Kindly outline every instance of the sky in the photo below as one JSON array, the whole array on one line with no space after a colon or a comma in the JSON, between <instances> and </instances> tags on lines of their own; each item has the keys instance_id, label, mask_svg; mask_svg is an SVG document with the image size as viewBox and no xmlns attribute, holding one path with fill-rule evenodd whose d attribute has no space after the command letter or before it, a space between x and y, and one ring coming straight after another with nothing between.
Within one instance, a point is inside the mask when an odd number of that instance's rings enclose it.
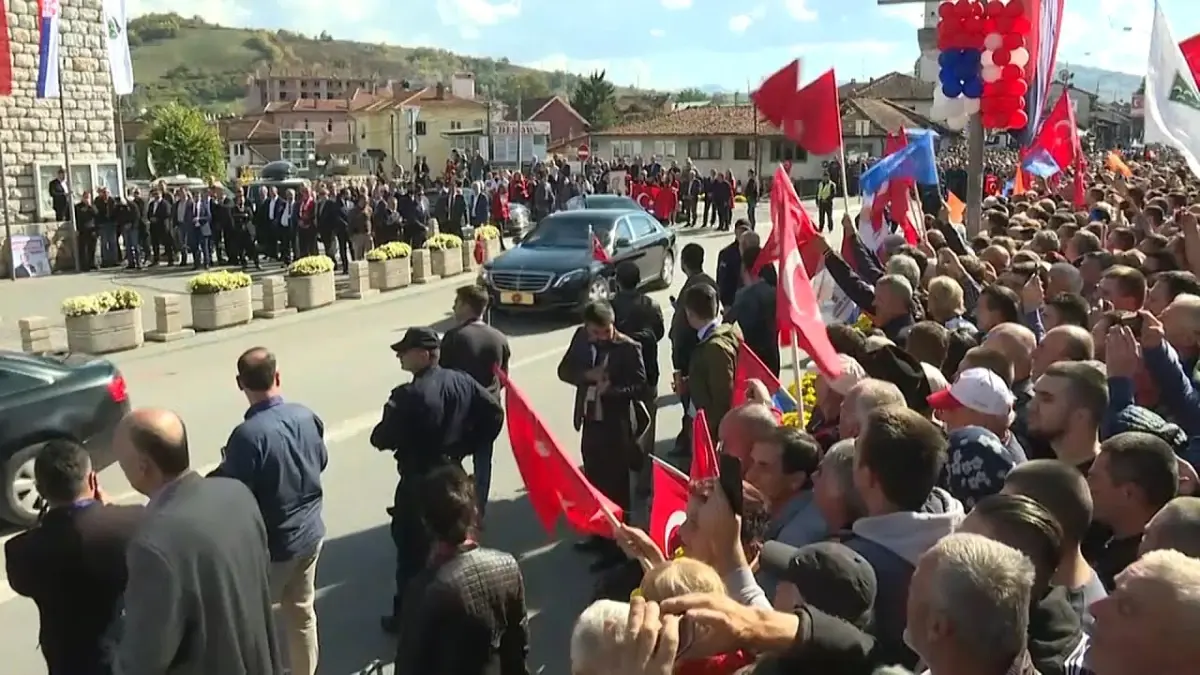
<instances>
[{"instance_id":1,"label":"sky","mask_svg":"<svg viewBox=\"0 0 1200 675\"><path fill-rule=\"evenodd\" d=\"M923 22L924 2L879 6L880 0L584 0L337 0L332 5L326 0L206 0L202 18L228 26L291 30L314 35L327 30L334 38L395 45L437 47L472 56L507 57L511 62L536 68L584 73L603 69L614 83L664 90L715 86L731 92L755 87L768 75L797 56L803 60L802 78L809 80L833 66L840 81L869 78L895 71L911 72L919 53L915 31ZM1153 0L1067 0L1058 61L1135 74L1145 74ZM1177 40L1200 32L1200 12L1194 11L1196 0L1160 0ZM197 13L194 0L127 0L131 15L173 11L187 16Z\"/></svg>"}]
</instances>

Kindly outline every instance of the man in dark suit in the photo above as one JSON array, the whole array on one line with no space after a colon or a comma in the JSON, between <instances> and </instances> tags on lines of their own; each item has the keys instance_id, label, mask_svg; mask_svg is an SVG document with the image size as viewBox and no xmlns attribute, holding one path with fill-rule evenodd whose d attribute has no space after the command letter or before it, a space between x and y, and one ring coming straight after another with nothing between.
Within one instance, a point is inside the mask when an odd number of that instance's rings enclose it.
<instances>
[{"instance_id":1,"label":"man in dark suit","mask_svg":"<svg viewBox=\"0 0 1200 675\"><path fill-rule=\"evenodd\" d=\"M186 429L178 415L164 410L140 409L125 415L114 435L115 455L132 488L149 498L145 520L127 550L128 581L125 596L125 622L115 661L115 673L190 675L280 675L283 671L273 623L268 571L270 563L264 520L251 492L240 481L224 478L205 478L191 471Z\"/></svg>"},{"instance_id":2,"label":"man in dark suit","mask_svg":"<svg viewBox=\"0 0 1200 675\"><path fill-rule=\"evenodd\" d=\"M59 169L56 173L56 177L51 180L48 187L55 216L56 221L65 221L69 219L69 210L71 207L71 198L65 170Z\"/></svg>"},{"instance_id":3,"label":"man in dark suit","mask_svg":"<svg viewBox=\"0 0 1200 675\"><path fill-rule=\"evenodd\" d=\"M285 265L289 265L292 261L292 257L296 252L293 239L300 222L300 205L297 201L295 190L288 189L282 202L275 204L274 221L280 262Z\"/></svg>"},{"instance_id":4,"label":"man in dark suit","mask_svg":"<svg viewBox=\"0 0 1200 675\"><path fill-rule=\"evenodd\" d=\"M38 526L11 539L5 545L7 580L15 592L34 601L40 614L39 642L50 675L106 675L111 672L109 650L113 625L120 612L119 602L126 585L125 551L143 515L144 507L107 505L86 449L72 441L54 440L45 444L35 459L34 472L37 489L49 506Z\"/></svg>"},{"instance_id":5,"label":"man in dark suit","mask_svg":"<svg viewBox=\"0 0 1200 675\"><path fill-rule=\"evenodd\" d=\"M472 480L458 466L446 466L433 470L421 485L424 519L435 546L429 565L413 584L412 599L404 608L395 663L397 672L454 674L459 675L529 675L526 660L529 646L523 578L516 559L508 553L478 546L478 524Z\"/></svg>"},{"instance_id":6,"label":"man in dark suit","mask_svg":"<svg viewBox=\"0 0 1200 675\"><path fill-rule=\"evenodd\" d=\"M584 473L593 485L625 511L631 507L631 471L637 471L645 459L638 441L649 426L649 416L644 404L648 385L640 344L616 330L614 310L609 303L601 301L588 304L583 311L583 325L577 330L557 369L558 379L576 388L573 422L576 429L581 431L581 451ZM595 572L623 561L625 556L611 539L594 537L579 544L580 549L596 551L602 557L591 567Z\"/></svg>"},{"instance_id":7,"label":"man in dark suit","mask_svg":"<svg viewBox=\"0 0 1200 675\"><path fill-rule=\"evenodd\" d=\"M166 263L169 266L174 265L175 250L174 241L171 231L171 219L172 203L169 195L163 194L155 187L151 192L150 202L147 207L147 215L149 222L149 235L151 250L151 265L156 267L159 263L165 252Z\"/></svg>"},{"instance_id":8,"label":"man in dark suit","mask_svg":"<svg viewBox=\"0 0 1200 675\"><path fill-rule=\"evenodd\" d=\"M209 475L238 479L253 492L266 525L271 567L272 599L280 604L291 675L314 675L319 658L317 619L314 608L315 580L319 554L326 531L322 516L323 496L321 476L328 463L323 421L309 408L283 399L276 357L264 347L247 350L237 361L237 383L249 403L244 421L233 430L226 444L221 465Z\"/></svg>"},{"instance_id":9,"label":"man in dark suit","mask_svg":"<svg viewBox=\"0 0 1200 675\"><path fill-rule=\"evenodd\" d=\"M699 342L699 338L695 330L691 328L687 320L686 310L673 298L674 312L669 335L672 349L673 389L679 397L684 411L684 423L676 444L676 451L685 452L690 456L690 426L687 414L690 398L687 391L686 378L689 369L691 356ZM697 244L689 243L681 250L680 265L687 277L680 292L680 298L692 287L702 285L717 289L716 282L704 270L704 249Z\"/></svg>"},{"instance_id":10,"label":"man in dark suit","mask_svg":"<svg viewBox=\"0 0 1200 675\"><path fill-rule=\"evenodd\" d=\"M460 324L446 332L442 339L439 363L442 367L463 371L470 375L500 401L500 383L494 372L496 367L507 373L511 352L506 336L498 330L482 321L488 306L488 293L477 285L467 285L457 289L453 311ZM489 443L487 447L476 449L472 455L476 491L481 516L485 513L490 487L493 447Z\"/></svg>"}]
</instances>

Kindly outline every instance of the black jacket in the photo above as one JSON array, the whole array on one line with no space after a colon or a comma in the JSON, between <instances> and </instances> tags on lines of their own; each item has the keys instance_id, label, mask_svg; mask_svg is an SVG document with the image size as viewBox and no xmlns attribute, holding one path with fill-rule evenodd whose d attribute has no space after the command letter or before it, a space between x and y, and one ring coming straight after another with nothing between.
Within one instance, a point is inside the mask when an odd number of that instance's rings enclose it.
<instances>
[{"instance_id":1,"label":"black jacket","mask_svg":"<svg viewBox=\"0 0 1200 675\"><path fill-rule=\"evenodd\" d=\"M681 306L676 306L674 312L671 326L670 335L672 350L672 365L674 370L686 374L690 363L691 354L699 343L699 337L697 333L687 322L686 313ZM685 282L680 292L680 297L694 286L702 284L717 290L717 283L706 273L701 272L690 276Z\"/></svg>"},{"instance_id":2,"label":"black jacket","mask_svg":"<svg viewBox=\"0 0 1200 675\"><path fill-rule=\"evenodd\" d=\"M716 286L720 302L725 308L733 304L736 294L742 285L742 260L738 242L736 241L723 248L717 255Z\"/></svg>"},{"instance_id":3,"label":"black jacket","mask_svg":"<svg viewBox=\"0 0 1200 675\"><path fill-rule=\"evenodd\" d=\"M456 462L478 449L492 444L503 426L504 414L499 402L468 374L435 365L414 376L413 380L394 389L384 407L382 418L372 431L370 441L374 448L393 452L400 474L421 474L451 461Z\"/></svg>"},{"instance_id":4,"label":"black jacket","mask_svg":"<svg viewBox=\"0 0 1200 675\"><path fill-rule=\"evenodd\" d=\"M650 298L644 294L633 291L619 291L611 302L615 317L615 326L618 331L639 343L646 371L646 379L651 391L654 392L659 379L658 350L658 343L665 335L664 318L660 307Z\"/></svg>"},{"instance_id":5,"label":"black jacket","mask_svg":"<svg viewBox=\"0 0 1200 675\"><path fill-rule=\"evenodd\" d=\"M125 551L144 515L144 507L106 505L90 501L75 507L50 510L37 527L16 536L5 544L6 570L9 584L15 592L34 601L38 608L40 620L39 641L50 675L107 674L106 635L118 613L118 603L125 589L127 577Z\"/></svg>"},{"instance_id":6,"label":"black jacket","mask_svg":"<svg viewBox=\"0 0 1200 675\"><path fill-rule=\"evenodd\" d=\"M504 372L508 371L511 352L506 336L498 330L480 321L474 321L452 328L446 332L442 339L439 366L465 372L471 376L499 401L500 383L494 372L495 366Z\"/></svg>"}]
</instances>

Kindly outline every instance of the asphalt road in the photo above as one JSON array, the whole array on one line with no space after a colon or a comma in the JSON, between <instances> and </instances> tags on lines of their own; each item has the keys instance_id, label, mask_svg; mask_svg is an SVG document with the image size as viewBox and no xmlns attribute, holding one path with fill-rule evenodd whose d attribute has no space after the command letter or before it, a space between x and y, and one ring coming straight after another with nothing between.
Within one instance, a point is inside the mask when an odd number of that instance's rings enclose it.
<instances>
[{"instance_id":1,"label":"asphalt road","mask_svg":"<svg viewBox=\"0 0 1200 675\"><path fill-rule=\"evenodd\" d=\"M247 348L260 345L273 349L279 360L284 396L312 407L325 421L331 461L324 477L327 537L318 568L317 610L321 645L321 674L352 675L376 658L390 662L395 646L378 628L378 617L391 608L393 551L384 508L389 505L396 478L392 458L371 448L367 439L390 389L408 378L388 348L409 326L430 325L442 331L451 326L452 282L435 286L396 292L366 303L340 302L328 309L201 336L187 341L135 351L113 357L126 376L133 405L163 407L177 411L187 423L194 468L204 472L214 466L230 430L241 419L246 403L234 383L234 360ZM568 641L573 621L590 597L594 582L587 570L589 559L572 550L570 534L561 529L555 537L543 531L532 514L505 433L496 446L492 491L483 544L514 553L519 558L526 579L531 638L531 671L550 674L569 672ZM570 424L571 395L554 373L574 327L564 319L496 316L493 322L508 334L513 352L512 377L569 453L577 454L577 436ZM19 597L0 579L0 652L8 675L43 675L46 670L37 646L38 615L32 602ZM680 427L681 410L672 396L662 398L658 423L659 451L669 446ZM679 241L703 244L711 274L718 250L731 240L728 233L684 230ZM122 501L138 501L117 466L101 471L102 487ZM673 289L652 295L664 308L684 280L678 274ZM669 372L669 347L659 347L664 372ZM759 209L759 230L765 234L768 214Z\"/></svg>"}]
</instances>

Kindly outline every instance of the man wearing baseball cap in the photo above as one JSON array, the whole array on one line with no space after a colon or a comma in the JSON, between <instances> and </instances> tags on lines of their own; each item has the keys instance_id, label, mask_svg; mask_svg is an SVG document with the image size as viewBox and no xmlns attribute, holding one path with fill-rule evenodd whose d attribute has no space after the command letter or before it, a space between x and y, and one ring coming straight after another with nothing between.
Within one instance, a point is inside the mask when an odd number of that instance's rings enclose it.
<instances>
[{"instance_id":1,"label":"man wearing baseball cap","mask_svg":"<svg viewBox=\"0 0 1200 675\"><path fill-rule=\"evenodd\" d=\"M867 631L872 619L876 593L877 579L874 570L865 558L840 542L830 541L819 542L800 547L793 547L778 541L769 541L764 544L761 556L762 566L779 576L780 581L773 602L777 611L790 612L799 606L809 605Z\"/></svg>"},{"instance_id":2,"label":"man wearing baseball cap","mask_svg":"<svg viewBox=\"0 0 1200 675\"><path fill-rule=\"evenodd\" d=\"M950 388L932 394L926 399L948 431L974 426L988 430L1001 440L1015 464L1026 460L1025 451L1009 429L1015 417L1014 408L1015 397L1001 376L986 368L970 368L959 374Z\"/></svg>"}]
</instances>

